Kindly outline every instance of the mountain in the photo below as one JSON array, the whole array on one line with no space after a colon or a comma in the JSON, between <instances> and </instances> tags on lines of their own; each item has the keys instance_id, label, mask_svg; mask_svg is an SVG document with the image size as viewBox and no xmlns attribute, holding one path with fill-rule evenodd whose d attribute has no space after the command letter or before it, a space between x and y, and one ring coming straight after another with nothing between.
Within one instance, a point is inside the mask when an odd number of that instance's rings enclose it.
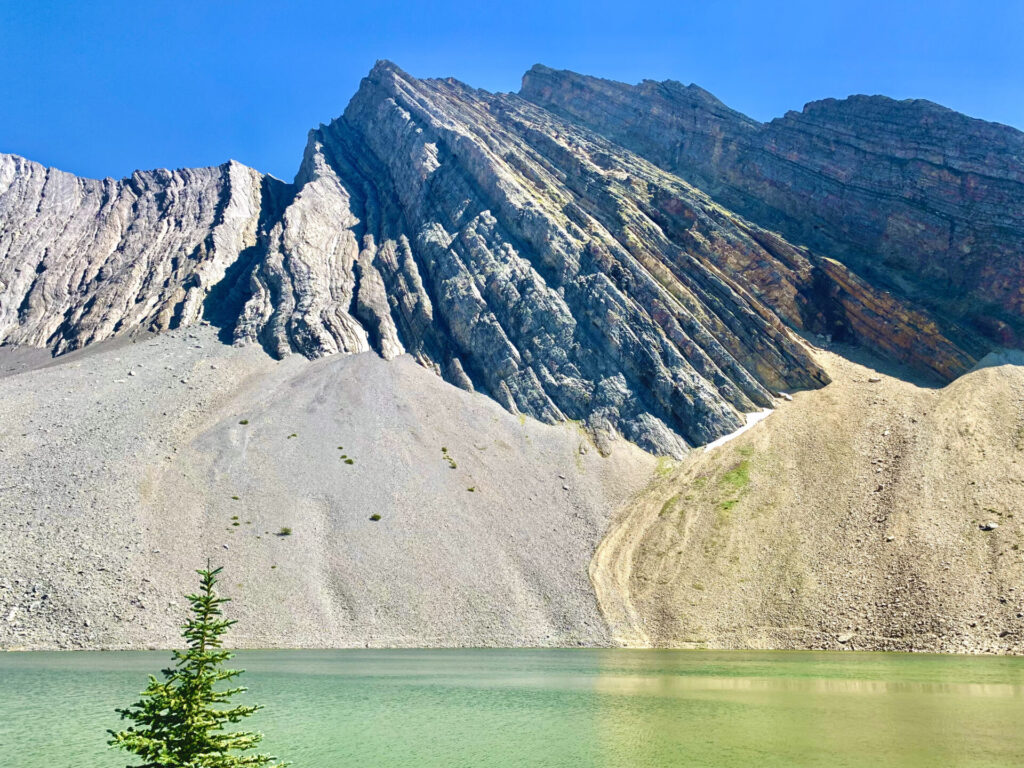
<instances>
[{"instance_id":1,"label":"mountain","mask_svg":"<svg viewBox=\"0 0 1024 768\"><path fill-rule=\"evenodd\" d=\"M1 338L5 343L50 346L58 353L135 330L164 330L211 318L235 343L258 342L276 358L295 351L311 357L373 349L386 358L407 352L457 386L484 391L508 409L548 422L583 420L598 436L617 431L648 450L678 456L741 426L738 414L766 406L779 390L821 386L828 380L792 336L792 329L848 336L948 379L970 367L979 348L940 331L922 311L877 290L841 264L796 246L716 205L706 194L623 149L518 97L483 93L453 81L418 81L386 62L369 74L343 116L312 132L295 181L289 186L233 163L214 169L142 173L120 182L82 180L6 155L0 167Z\"/></svg>"},{"instance_id":2,"label":"mountain","mask_svg":"<svg viewBox=\"0 0 1024 768\"><path fill-rule=\"evenodd\" d=\"M633 86L536 66L523 77L522 97L586 126L701 188L727 207L793 241L840 259L872 280L933 308L949 323L960 323L1000 344L1018 344L1024 312L1024 134L1010 127L978 120L924 100L897 101L880 95L816 101L763 125L730 109L697 85L649 81Z\"/></svg>"},{"instance_id":3,"label":"mountain","mask_svg":"<svg viewBox=\"0 0 1024 768\"><path fill-rule=\"evenodd\" d=\"M213 553L238 572L257 628L241 640L253 644L602 644L626 636L664 644L680 643L681 631L622 630L612 606L637 586L601 571L622 535L620 508L673 460L684 461L667 482L679 484L710 453L699 450L740 430L754 411L818 407L847 386L824 346L862 356L927 390L959 379L991 351L1017 344L1022 320L1022 134L923 103L862 97L818 103L765 126L730 110L700 88L670 83L629 86L534 66L518 95L487 93L452 80L417 80L389 62L377 62L341 116L312 130L291 184L230 161L218 168L141 172L121 181L81 179L12 155L0 155L0 347L5 403L0 535L19 554L3 566L1 645L105 646L168 642L174 621L144 613L146 604L169 602L194 562ZM753 636L721 630L709 642L783 642L777 633ZM110 620L117 604L134 605L132 622ZM645 544L629 561L658 563ZM813 498L795 511L820 520Z\"/></svg>"}]
</instances>

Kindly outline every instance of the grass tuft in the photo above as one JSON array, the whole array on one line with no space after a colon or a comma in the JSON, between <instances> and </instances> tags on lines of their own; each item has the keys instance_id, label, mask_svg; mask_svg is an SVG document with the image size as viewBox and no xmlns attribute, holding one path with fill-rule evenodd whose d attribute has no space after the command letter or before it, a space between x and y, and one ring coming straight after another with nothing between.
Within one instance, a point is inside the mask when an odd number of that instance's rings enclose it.
<instances>
[{"instance_id":1,"label":"grass tuft","mask_svg":"<svg viewBox=\"0 0 1024 768\"><path fill-rule=\"evenodd\" d=\"M670 457L662 456L657 459L655 470L655 474L660 478L664 478L671 474L673 470L677 467L678 462Z\"/></svg>"},{"instance_id":2,"label":"grass tuft","mask_svg":"<svg viewBox=\"0 0 1024 768\"><path fill-rule=\"evenodd\" d=\"M749 462L745 460L740 462L730 470L723 474L719 482L720 487L727 488L736 491L742 491L749 483Z\"/></svg>"},{"instance_id":3,"label":"grass tuft","mask_svg":"<svg viewBox=\"0 0 1024 768\"><path fill-rule=\"evenodd\" d=\"M716 523L720 525L728 523L732 510L746 493L750 480L749 461L744 459L727 471L718 479L717 488L727 496L718 503L718 515Z\"/></svg>"},{"instance_id":4,"label":"grass tuft","mask_svg":"<svg viewBox=\"0 0 1024 768\"><path fill-rule=\"evenodd\" d=\"M449 467L453 470L457 468L457 464L453 458L449 455L447 447L443 446L441 449L444 460L448 463Z\"/></svg>"},{"instance_id":5,"label":"grass tuft","mask_svg":"<svg viewBox=\"0 0 1024 768\"><path fill-rule=\"evenodd\" d=\"M680 494L674 494L672 497L665 501L659 513L659 517L664 517L673 512L680 499Z\"/></svg>"}]
</instances>

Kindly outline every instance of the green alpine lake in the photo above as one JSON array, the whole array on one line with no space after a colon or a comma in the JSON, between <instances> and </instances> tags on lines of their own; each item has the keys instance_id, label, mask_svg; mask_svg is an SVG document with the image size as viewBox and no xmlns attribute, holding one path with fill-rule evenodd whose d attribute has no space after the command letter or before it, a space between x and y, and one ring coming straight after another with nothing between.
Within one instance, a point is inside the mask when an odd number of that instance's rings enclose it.
<instances>
[{"instance_id":1,"label":"green alpine lake","mask_svg":"<svg viewBox=\"0 0 1024 768\"><path fill-rule=\"evenodd\" d=\"M968 767L1024 765L1024 658L853 653L613 650L435 650L241 651L229 666L247 669L240 682L250 688L244 698L267 707L241 726L265 732L264 751L292 761L295 768L517 766L651 768L662 766L760 766ZM135 702L148 677L169 663L169 652L33 652L0 654L0 765L21 768L120 768L133 761L105 747L106 729L123 727L113 708Z\"/></svg>"}]
</instances>

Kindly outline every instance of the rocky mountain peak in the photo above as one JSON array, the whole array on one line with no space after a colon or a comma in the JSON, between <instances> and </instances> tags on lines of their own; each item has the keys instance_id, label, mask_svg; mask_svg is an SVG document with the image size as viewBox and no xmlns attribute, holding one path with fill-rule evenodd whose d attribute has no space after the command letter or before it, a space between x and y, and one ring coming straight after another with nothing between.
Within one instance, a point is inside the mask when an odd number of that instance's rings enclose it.
<instances>
[{"instance_id":1,"label":"rocky mountain peak","mask_svg":"<svg viewBox=\"0 0 1024 768\"><path fill-rule=\"evenodd\" d=\"M828 380L797 334L819 332L863 344L944 380L969 368L985 344L911 291L884 290L864 265L863 244L840 228L840 211L813 209L802 221L862 256L843 260L788 225L795 209L765 199L762 165L747 166L741 158L775 156L791 115L764 126L733 111L702 89L671 82L627 86L536 66L525 74L521 94L489 94L453 80L418 80L384 59L367 74L342 116L311 131L294 183L286 184L232 161L213 169L140 172L123 181L81 179L8 155L0 156L0 341L66 351L115 336L211 321L236 344L260 344L271 356L376 353L388 359L407 353L457 387L487 394L507 409L550 423L570 419L584 423L603 450L619 435L653 452L676 455L739 428L743 413L770 405L780 391L823 386ZM883 121L884 105L871 99L859 107L848 144L874 156L900 139L872 126ZM792 150L831 184L842 184L844 156L812 142ZM800 120L835 125L833 112L850 107L823 103L808 106ZM986 159L963 151L954 159L966 174ZM793 180L787 194L811 194ZM979 188L985 212L992 195Z\"/></svg>"}]
</instances>

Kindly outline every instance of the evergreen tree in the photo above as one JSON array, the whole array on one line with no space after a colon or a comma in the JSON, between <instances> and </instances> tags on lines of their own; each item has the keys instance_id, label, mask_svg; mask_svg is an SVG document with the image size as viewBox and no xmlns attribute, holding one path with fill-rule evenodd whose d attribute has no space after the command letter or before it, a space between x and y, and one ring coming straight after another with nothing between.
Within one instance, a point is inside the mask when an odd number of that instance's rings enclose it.
<instances>
[{"instance_id":1,"label":"evergreen tree","mask_svg":"<svg viewBox=\"0 0 1024 768\"><path fill-rule=\"evenodd\" d=\"M247 754L262 740L262 734L251 732L224 732L226 724L235 724L262 708L258 705L229 706L231 697L246 690L243 686L216 691L214 685L236 678L243 671L225 669L222 665L234 655L221 648L221 637L236 621L222 619L221 606L230 600L219 596L214 591L221 568L196 571L201 577L201 592L187 596L193 614L184 626L182 634L188 645L187 650L174 652L175 665L162 671L163 681L151 675L140 700L128 708L115 710L124 718L136 724L120 732L111 731L110 745L134 753L145 761L134 768L283 768L287 763L274 763L275 757Z\"/></svg>"}]
</instances>

